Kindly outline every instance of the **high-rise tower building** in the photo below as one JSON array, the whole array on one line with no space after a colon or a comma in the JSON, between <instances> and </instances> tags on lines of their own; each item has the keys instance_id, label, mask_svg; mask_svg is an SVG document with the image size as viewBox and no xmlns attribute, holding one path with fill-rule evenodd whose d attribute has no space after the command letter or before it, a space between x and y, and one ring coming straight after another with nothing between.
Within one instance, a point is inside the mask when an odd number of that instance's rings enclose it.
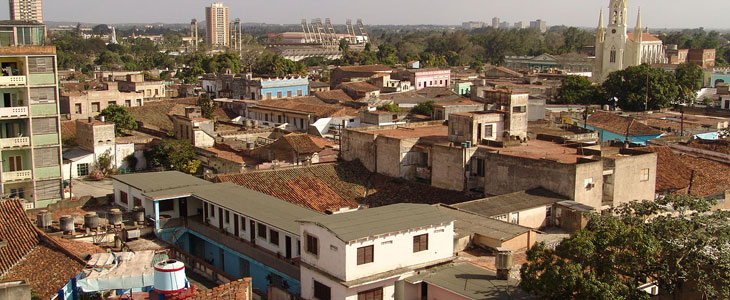
<instances>
[{"instance_id":1,"label":"high-rise tower building","mask_svg":"<svg viewBox=\"0 0 730 300\"><path fill-rule=\"evenodd\" d=\"M4 197L19 198L25 200L27 208L45 207L62 199L61 145L56 58L56 47L44 45L45 26L41 24L30 24L26 22L8 21L2 26L11 27L10 32L23 32L23 35L8 35L8 39L0 39L0 94L3 98L0 102L0 191Z\"/></svg>"},{"instance_id":2,"label":"high-rise tower building","mask_svg":"<svg viewBox=\"0 0 730 300\"><path fill-rule=\"evenodd\" d=\"M210 7L206 7L206 42L210 45L228 47L230 39L229 18L229 14L228 7L224 6L222 2L214 2Z\"/></svg>"},{"instance_id":3,"label":"high-rise tower building","mask_svg":"<svg viewBox=\"0 0 730 300\"><path fill-rule=\"evenodd\" d=\"M43 21L42 0L9 0L9 6L10 20L23 21L34 21L40 23L44 22Z\"/></svg>"}]
</instances>

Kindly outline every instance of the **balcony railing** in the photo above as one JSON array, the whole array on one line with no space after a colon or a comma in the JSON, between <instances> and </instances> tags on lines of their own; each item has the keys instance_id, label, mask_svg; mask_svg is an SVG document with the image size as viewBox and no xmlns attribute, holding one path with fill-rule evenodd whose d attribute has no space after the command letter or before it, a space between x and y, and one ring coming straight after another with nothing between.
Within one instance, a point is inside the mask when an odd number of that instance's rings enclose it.
<instances>
[{"instance_id":1,"label":"balcony railing","mask_svg":"<svg viewBox=\"0 0 730 300\"><path fill-rule=\"evenodd\" d=\"M26 76L0 76L0 87L14 87L23 86L27 84L26 80Z\"/></svg>"},{"instance_id":2,"label":"balcony railing","mask_svg":"<svg viewBox=\"0 0 730 300\"><path fill-rule=\"evenodd\" d=\"M2 107L4 108L0 108L0 118L22 117L27 117L28 115L28 107Z\"/></svg>"},{"instance_id":3,"label":"balcony railing","mask_svg":"<svg viewBox=\"0 0 730 300\"><path fill-rule=\"evenodd\" d=\"M30 141L29 137L18 137L14 138L4 138L0 139L0 148L4 149L11 148L25 147L30 145Z\"/></svg>"},{"instance_id":4,"label":"balcony railing","mask_svg":"<svg viewBox=\"0 0 730 300\"><path fill-rule=\"evenodd\" d=\"M30 170L23 170L21 171L17 171L3 172L2 175L2 182L23 181L32 179L32 171Z\"/></svg>"}]
</instances>

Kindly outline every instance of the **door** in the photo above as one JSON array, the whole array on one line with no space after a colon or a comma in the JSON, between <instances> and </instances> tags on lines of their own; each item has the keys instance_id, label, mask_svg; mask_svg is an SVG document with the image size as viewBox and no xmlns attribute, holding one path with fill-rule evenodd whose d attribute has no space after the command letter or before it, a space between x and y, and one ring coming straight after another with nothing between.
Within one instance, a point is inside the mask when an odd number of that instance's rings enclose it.
<instances>
[{"instance_id":1,"label":"door","mask_svg":"<svg viewBox=\"0 0 730 300\"><path fill-rule=\"evenodd\" d=\"M4 93L3 96L3 107L10 107L12 106L11 101L11 94L9 93Z\"/></svg>"},{"instance_id":2,"label":"door","mask_svg":"<svg viewBox=\"0 0 730 300\"><path fill-rule=\"evenodd\" d=\"M292 257L292 244L291 237L287 236L285 236L285 256L288 260L289 259Z\"/></svg>"},{"instance_id":3,"label":"door","mask_svg":"<svg viewBox=\"0 0 730 300\"><path fill-rule=\"evenodd\" d=\"M255 241L255 231L256 231L255 227L255 223L252 219L249 224L250 240L253 244Z\"/></svg>"},{"instance_id":4,"label":"door","mask_svg":"<svg viewBox=\"0 0 730 300\"><path fill-rule=\"evenodd\" d=\"M11 156L9 160L9 167L11 172L24 170L22 168L22 160L21 156Z\"/></svg>"},{"instance_id":5,"label":"door","mask_svg":"<svg viewBox=\"0 0 730 300\"><path fill-rule=\"evenodd\" d=\"M180 216L181 218L186 219L188 215L187 210L187 198L183 198L179 200Z\"/></svg>"},{"instance_id":6,"label":"door","mask_svg":"<svg viewBox=\"0 0 730 300\"><path fill-rule=\"evenodd\" d=\"M219 228L222 229L223 229L223 212L222 208L218 208L218 214Z\"/></svg>"},{"instance_id":7,"label":"door","mask_svg":"<svg viewBox=\"0 0 730 300\"><path fill-rule=\"evenodd\" d=\"M236 214L233 215L234 219L234 235L237 237L239 237L239 216Z\"/></svg>"}]
</instances>

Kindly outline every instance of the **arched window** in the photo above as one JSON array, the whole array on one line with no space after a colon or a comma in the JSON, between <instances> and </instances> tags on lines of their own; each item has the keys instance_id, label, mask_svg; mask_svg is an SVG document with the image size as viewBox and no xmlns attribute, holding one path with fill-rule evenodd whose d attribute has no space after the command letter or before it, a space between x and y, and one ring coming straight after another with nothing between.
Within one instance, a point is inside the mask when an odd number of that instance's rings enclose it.
<instances>
[{"instance_id":1,"label":"arched window","mask_svg":"<svg viewBox=\"0 0 730 300\"><path fill-rule=\"evenodd\" d=\"M613 49L610 52L610 63L615 63L616 61L616 52L615 48L611 48Z\"/></svg>"}]
</instances>

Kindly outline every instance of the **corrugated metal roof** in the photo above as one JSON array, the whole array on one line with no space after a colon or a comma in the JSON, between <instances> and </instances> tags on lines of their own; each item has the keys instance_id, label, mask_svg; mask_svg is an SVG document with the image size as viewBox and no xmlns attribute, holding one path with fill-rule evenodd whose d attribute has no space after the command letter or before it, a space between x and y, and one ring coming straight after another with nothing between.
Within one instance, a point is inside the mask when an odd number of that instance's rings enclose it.
<instances>
[{"instance_id":1,"label":"corrugated metal roof","mask_svg":"<svg viewBox=\"0 0 730 300\"><path fill-rule=\"evenodd\" d=\"M517 192L493 197L465 202L452 205L454 207L467 211L490 217L502 215L513 212L544 206L569 199L568 198L541 188L538 188L530 190Z\"/></svg>"},{"instance_id":2,"label":"corrugated metal roof","mask_svg":"<svg viewBox=\"0 0 730 300\"><path fill-rule=\"evenodd\" d=\"M401 203L391 205L331 215L325 215L313 218L301 218L298 222L309 223L313 223L328 229L336 236L343 241L346 242L368 237L396 232L403 230L439 224L453 221L454 218L442 212L437 208L433 206L424 204L413 204Z\"/></svg>"},{"instance_id":3,"label":"corrugated metal roof","mask_svg":"<svg viewBox=\"0 0 730 300\"><path fill-rule=\"evenodd\" d=\"M297 235L299 234L299 225L295 220L303 218L316 218L324 215L320 213L259 192L238 186L232 183L218 183L202 188L198 188L191 193L196 197L210 202L214 204L245 215L262 222Z\"/></svg>"},{"instance_id":4,"label":"corrugated metal roof","mask_svg":"<svg viewBox=\"0 0 730 300\"><path fill-rule=\"evenodd\" d=\"M211 184L210 182L178 171L166 171L162 172L138 173L112 176L112 179L116 180L136 188L144 192L151 192L184 187Z\"/></svg>"}]
</instances>

